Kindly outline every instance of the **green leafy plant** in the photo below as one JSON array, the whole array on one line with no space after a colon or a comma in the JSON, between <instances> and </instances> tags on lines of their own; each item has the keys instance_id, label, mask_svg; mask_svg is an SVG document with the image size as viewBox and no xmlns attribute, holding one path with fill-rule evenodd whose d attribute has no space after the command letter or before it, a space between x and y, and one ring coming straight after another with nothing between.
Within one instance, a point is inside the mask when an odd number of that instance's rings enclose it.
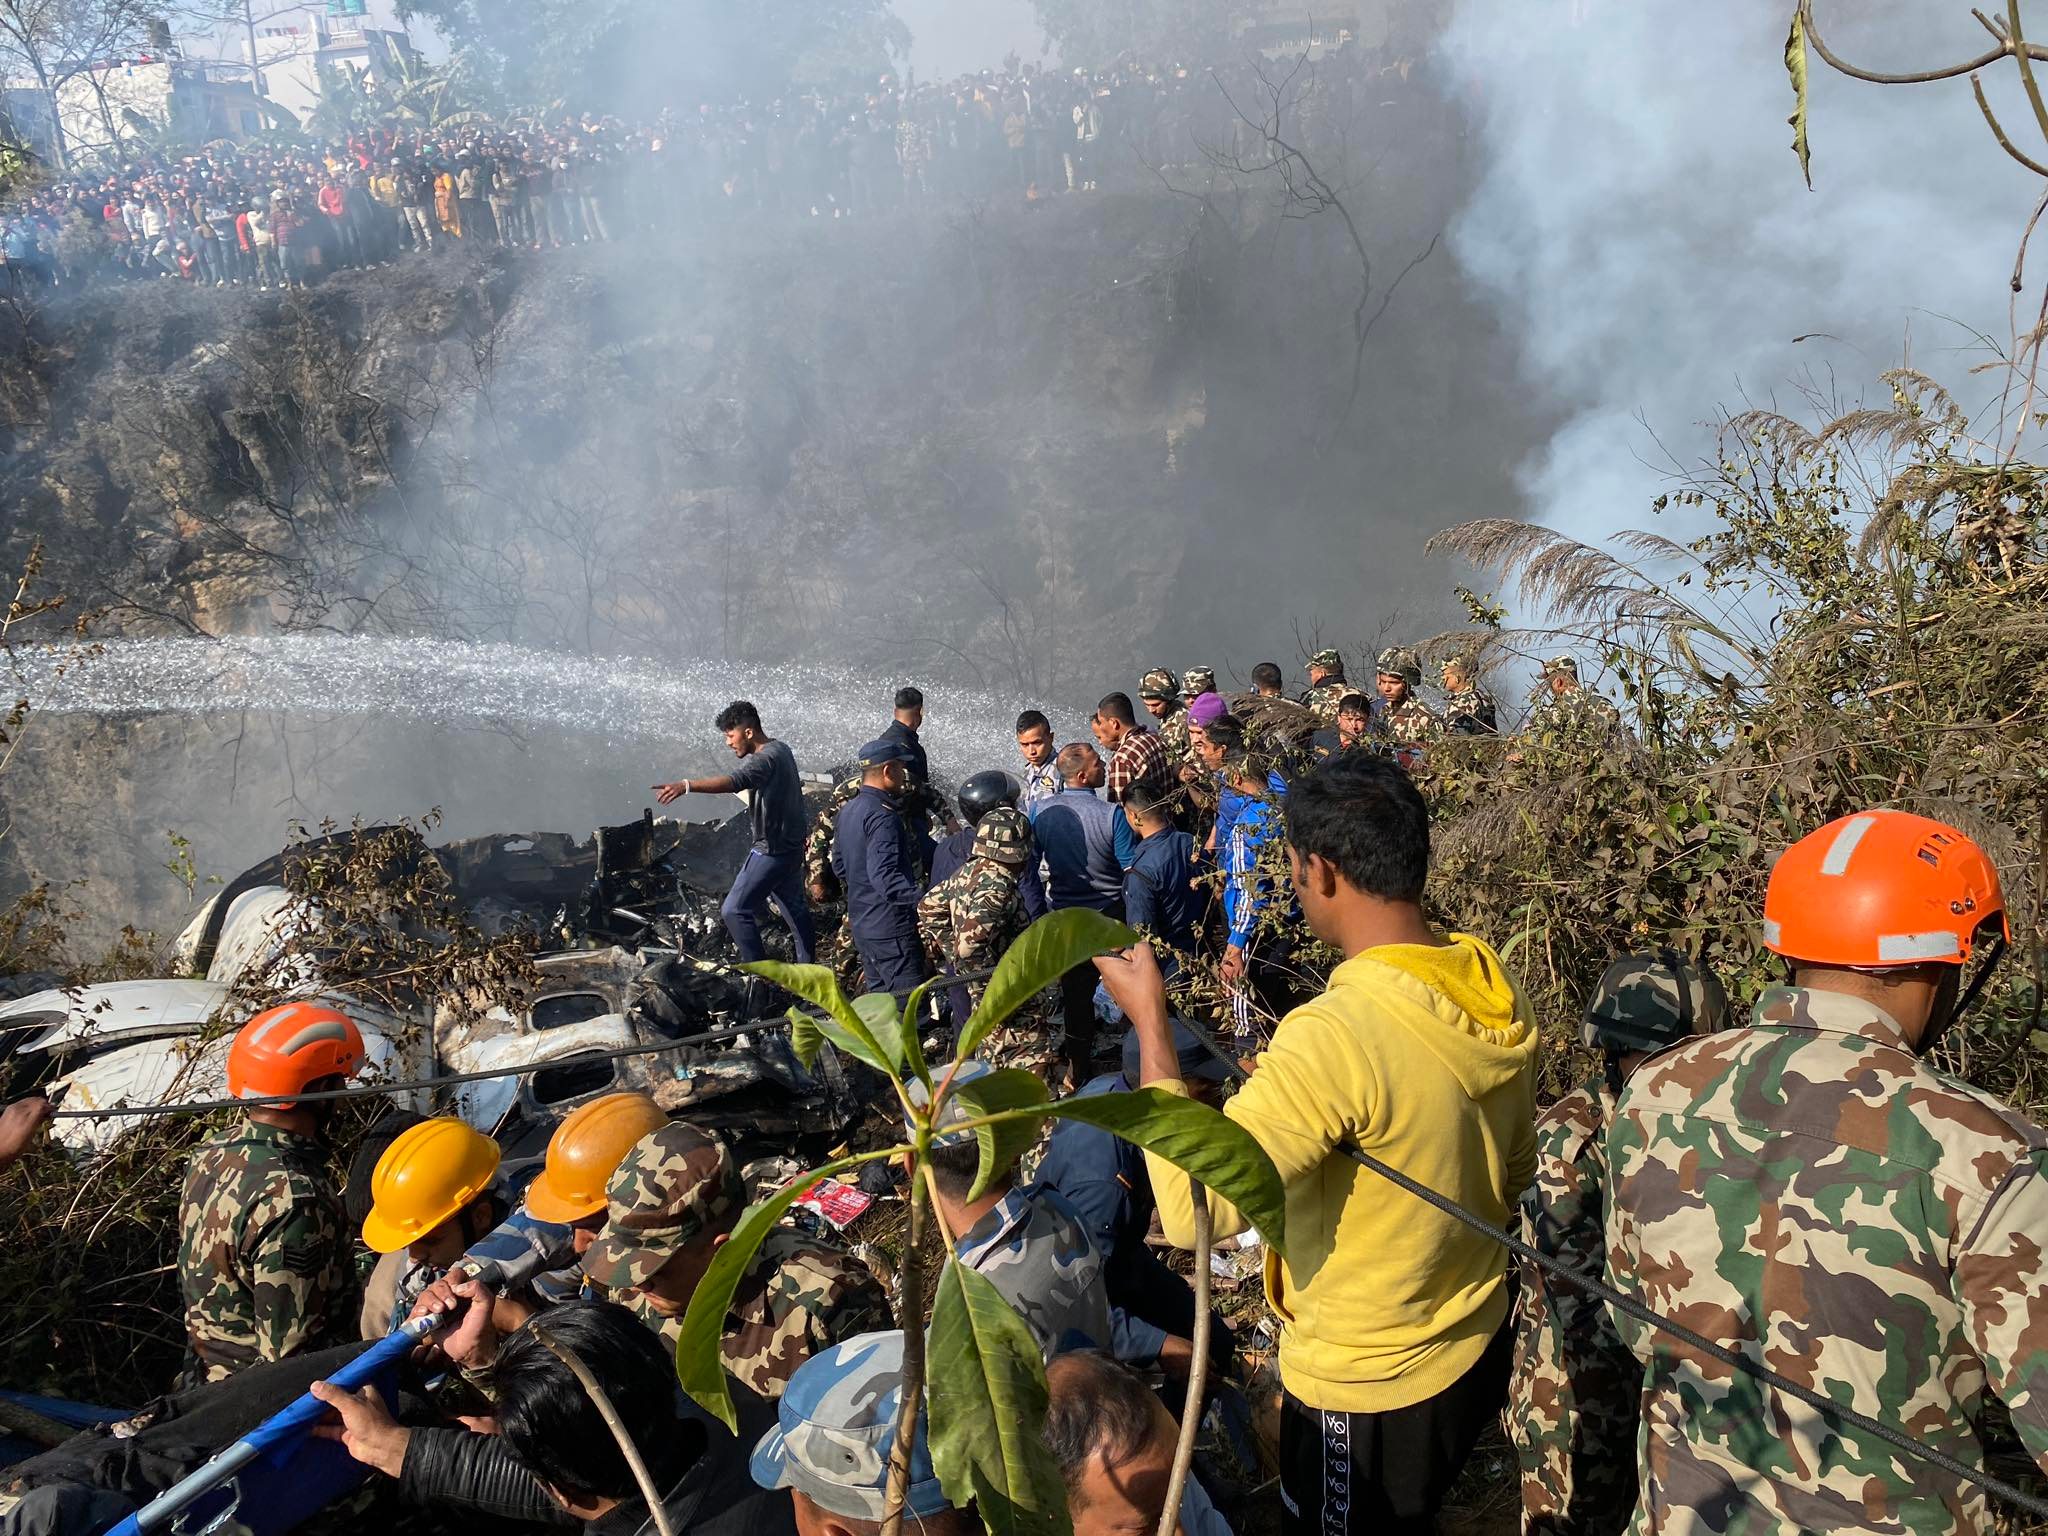
<instances>
[{"instance_id":1,"label":"green leafy plant","mask_svg":"<svg viewBox=\"0 0 2048 1536\"><path fill-rule=\"evenodd\" d=\"M886 993L848 998L827 967L763 962L744 966L803 1000L789 1014L796 1050L808 1062L828 1044L888 1076L908 1133L901 1143L841 1158L805 1175L747 1210L700 1283L684 1318L677 1350L678 1374L686 1392L729 1425L736 1423L718 1346L735 1289L766 1235L794 1202L817 1183L863 1163L909 1156L914 1170L899 1310L906 1343L903 1405L890 1472L890 1531L900 1523L917 1404L929 1396L931 1454L940 1483L958 1508L972 1503L989 1530L1011 1536L1043 1536L1068 1529L1064 1485L1040 1434L1047 1398L1040 1349L1028 1327L987 1279L948 1254L932 1295L928 1333L921 1284L923 1247L940 1219L928 1159L940 1119L956 1104L966 1118L946 1121L947 1133L972 1132L979 1148L974 1195L984 1194L1051 1119L1091 1123L1166 1159L1238 1206L1278 1252L1285 1249L1285 1212L1281 1180L1250 1134L1213 1109L1155 1089L1054 1101L1035 1075L1012 1069L957 1082L961 1067L988 1033L1072 967L1138 941L1130 928L1091 911L1065 909L1036 921L1004 954L946 1064L927 1063L917 1030L929 982L900 1006ZM1188 1388L1191 1411L1199 1411L1204 1374L1199 1357Z\"/></svg>"}]
</instances>

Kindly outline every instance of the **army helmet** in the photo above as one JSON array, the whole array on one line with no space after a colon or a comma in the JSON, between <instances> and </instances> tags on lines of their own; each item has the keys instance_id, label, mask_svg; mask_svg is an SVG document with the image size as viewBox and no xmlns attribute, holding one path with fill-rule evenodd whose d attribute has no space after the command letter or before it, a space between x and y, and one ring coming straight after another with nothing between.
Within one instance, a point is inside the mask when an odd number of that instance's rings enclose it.
<instances>
[{"instance_id":1,"label":"army helmet","mask_svg":"<svg viewBox=\"0 0 2048 1536\"><path fill-rule=\"evenodd\" d=\"M1313 669L1323 670L1335 677L1341 677L1343 673L1343 664L1340 652L1334 648L1322 648L1308 658L1308 666Z\"/></svg>"},{"instance_id":2,"label":"army helmet","mask_svg":"<svg viewBox=\"0 0 2048 1536\"><path fill-rule=\"evenodd\" d=\"M1724 989L1711 970L1690 960L1675 948L1663 946L1651 952L1625 955L1609 965L1599 981L1581 1023L1580 1042L1590 1047L1618 1053L1659 1051L1696 1034L1714 1033L1726 1025L1729 1003Z\"/></svg>"},{"instance_id":3,"label":"army helmet","mask_svg":"<svg viewBox=\"0 0 2048 1536\"><path fill-rule=\"evenodd\" d=\"M1394 646L1381 651L1375 664L1378 675L1397 677L1411 689L1420 688L1422 679L1422 671L1418 655L1412 647Z\"/></svg>"},{"instance_id":4,"label":"army helmet","mask_svg":"<svg viewBox=\"0 0 2048 1536\"><path fill-rule=\"evenodd\" d=\"M976 825L972 848L973 855L1015 868L1020 868L1029 860L1032 844L1030 827L1023 814L1011 806L998 806L986 814Z\"/></svg>"},{"instance_id":5,"label":"army helmet","mask_svg":"<svg viewBox=\"0 0 2048 1536\"><path fill-rule=\"evenodd\" d=\"M1542 674L1546 679L1559 675L1569 676L1575 679L1578 677L1578 663L1575 657L1568 654L1561 654L1547 659L1542 664Z\"/></svg>"},{"instance_id":6,"label":"army helmet","mask_svg":"<svg viewBox=\"0 0 2048 1536\"><path fill-rule=\"evenodd\" d=\"M1213 666L1195 666L1184 671L1181 680L1181 690L1185 698L1192 699L1202 694L1216 691L1216 680Z\"/></svg>"},{"instance_id":7,"label":"army helmet","mask_svg":"<svg viewBox=\"0 0 2048 1536\"><path fill-rule=\"evenodd\" d=\"M1140 681L1139 698L1168 701L1177 696L1177 681L1171 670L1164 668L1153 668L1145 673Z\"/></svg>"}]
</instances>

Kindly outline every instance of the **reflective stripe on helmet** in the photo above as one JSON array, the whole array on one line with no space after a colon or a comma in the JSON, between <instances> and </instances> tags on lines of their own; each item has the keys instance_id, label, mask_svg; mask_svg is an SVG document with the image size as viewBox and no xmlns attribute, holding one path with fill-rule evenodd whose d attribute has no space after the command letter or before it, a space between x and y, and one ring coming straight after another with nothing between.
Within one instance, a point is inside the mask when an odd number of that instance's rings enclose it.
<instances>
[{"instance_id":1,"label":"reflective stripe on helmet","mask_svg":"<svg viewBox=\"0 0 2048 1536\"><path fill-rule=\"evenodd\" d=\"M1910 934L1887 934L1878 936L1878 954L1881 962L1900 963L1922 960L1950 959L1959 955L1961 947L1957 935L1946 930Z\"/></svg>"},{"instance_id":2,"label":"reflective stripe on helmet","mask_svg":"<svg viewBox=\"0 0 2048 1536\"><path fill-rule=\"evenodd\" d=\"M279 1047L284 1055L294 1055L307 1046L323 1041L330 1040L347 1043L350 1033L348 1027L340 1022L329 1020L313 1024L301 1029Z\"/></svg>"},{"instance_id":3,"label":"reflective stripe on helmet","mask_svg":"<svg viewBox=\"0 0 2048 1536\"><path fill-rule=\"evenodd\" d=\"M1825 876L1842 876L1846 874L1855 850L1878 819L1867 814L1851 818L1836 836L1822 862L1819 873Z\"/></svg>"},{"instance_id":4,"label":"reflective stripe on helmet","mask_svg":"<svg viewBox=\"0 0 2048 1536\"><path fill-rule=\"evenodd\" d=\"M1767 946L1776 947L1782 943L1782 926L1777 920L1765 918L1762 925L1764 942Z\"/></svg>"}]
</instances>

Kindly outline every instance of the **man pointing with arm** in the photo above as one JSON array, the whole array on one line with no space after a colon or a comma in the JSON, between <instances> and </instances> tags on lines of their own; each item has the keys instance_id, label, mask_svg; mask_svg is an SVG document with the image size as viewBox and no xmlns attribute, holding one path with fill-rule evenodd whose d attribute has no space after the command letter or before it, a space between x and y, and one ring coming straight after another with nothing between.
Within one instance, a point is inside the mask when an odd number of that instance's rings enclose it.
<instances>
[{"instance_id":1,"label":"man pointing with arm","mask_svg":"<svg viewBox=\"0 0 2048 1536\"><path fill-rule=\"evenodd\" d=\"M740 764L728 775L675 781L655 786L656 799L665 806L688 794L747 793L754 843L722 906L721 915L743 962L766 959L760 926L761 915L772 905L793 934L798 963L813 961L814 935L804 889L801 857L806 830L801 783L794 754L786 743L766 737L756 706L744 700L731 702L714 720Z\"/></svg>"},{"instance_id":2,"label":"man pointing with arm","mask_svg":"<svg viewBox=\"0 0 2048 1536\"><path fill-rule=\"evenodd\" d=\"M1290 1012L1225 1112L1262 1144L1286 1185L1288 1258L1267 1257L1267 1296L1282 1323L1281 1487L1286 1534L1427 1530L1479 1432L1502 1404L1510 1356L1505 1250L1349 1161L1340 1148L1352 1144L1500 1226L1533 1172L1536 1029L1517 988L1492 950L1470 935L1438 936L1420 906L1428 867L1428 812L1405 772L1386 760L1351 753L1325 762L1288 791L1284 812L1292 878L1309 927L1345 956L1322 995ZM1145 948L1096 962L1139 1036L1142 1082L1170 1093L1184 1093L1157 966ZM1193 1241L1189 1181L1177 1168L1147 1157L1166 1236L1181 1247ZM1212 1195L1217 1237L1245 1229L1242 1215Z\"/></svg>"}]
</instances>

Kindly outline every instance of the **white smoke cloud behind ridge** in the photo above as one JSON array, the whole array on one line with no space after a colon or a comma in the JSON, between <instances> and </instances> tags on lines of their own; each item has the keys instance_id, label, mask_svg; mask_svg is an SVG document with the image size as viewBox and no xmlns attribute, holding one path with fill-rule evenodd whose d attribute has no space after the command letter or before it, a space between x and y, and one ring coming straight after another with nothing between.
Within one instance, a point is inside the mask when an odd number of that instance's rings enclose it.
<instances>
[{"instance_id":1,"label":"white smoke cloud behind ridge","mask_svg":"<svg viewBox=\"0 0 2048 1536\"><path fill-rule=\"evenodd\" d=\"M1792 0L1578 0L1568 4L1461 0L1443 54L1461 78L1485 170L1473 198L1452 228L1453 254L1501 306L1520 378L1561 416L1548 444L1522 467L1526 516L1590 540L1653 522L1648 502L1669 485L1669 454L1688 467L1710 448L1713 416L1768 401L1799 415L1801 383L1865 403L1884 399L1876 374L1908 358L1974 406L1996 394L1998 376L1968 372L1992 356L1972 332L2009 344L2008 282L2020 233L2041 184L1996 147L1964 80L1893 88L1852 81L1812 58L1811 113L1814 190L1808 192L1790 148L1793 95L1781 60ZM1990 45L1963 3L1818 0L1816 22L1833 50L1866 68L1902 72L1965 60ZM2010 63L1986 71L1986 86L2010 133L2034 133Z\"/></svg>"}]
</instances>

